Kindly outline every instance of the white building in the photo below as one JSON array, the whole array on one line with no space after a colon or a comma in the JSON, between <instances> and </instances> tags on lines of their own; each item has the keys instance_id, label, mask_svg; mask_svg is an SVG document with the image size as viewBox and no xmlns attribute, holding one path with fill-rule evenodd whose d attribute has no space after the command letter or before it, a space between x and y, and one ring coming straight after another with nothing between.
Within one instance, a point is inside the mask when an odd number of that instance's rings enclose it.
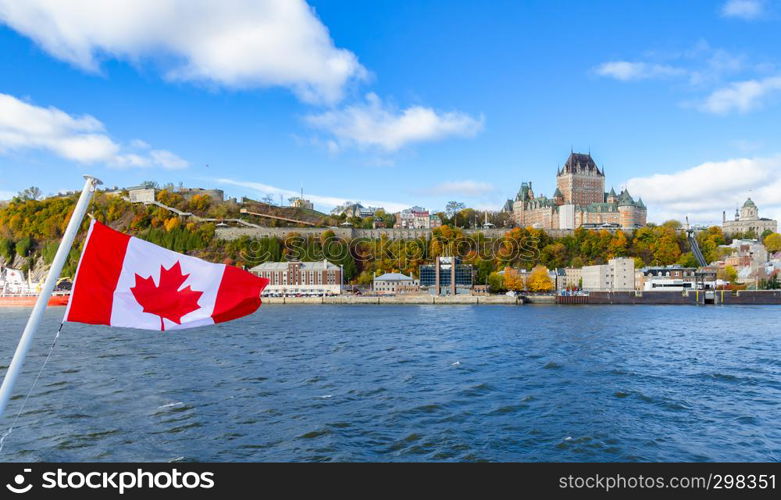
<instances>
[{"instance_id":1,"label":"white building","mask_svg":"<svg viewBox=\"0 0 781 500\"><path fill-rule=\"evenodd\" d=\"M612 292L625 291L635 291L635 270L634 259L630 258L615 258L610 260L607 264L602 265L586 266L582 268L582 276L583 290L588 291L608 291Z\"/></svg>"},{"instance_id":2,"label":"white building","mask_svg":"<svg viewBox=\"0 0 781 500\"><path fill-rule=\"evenodd\" d=\"M416 280L401 273L386 273L373 279L373 292L380 294L389 294L412 293L419 291L419 286Z\"/></svg>"},{"instance_id":3,"label":"white building","mask_svg":"<svg viewBox=\"0 0 781 500\"><path fill-rule=\"evenodd\" d=\"M642 289L645 291L683 291L697 288L698 285L697 268L687 268L676 265L656 267L649 267L641 269L642 277Z\"/></svg>"},{"instance_id":4,"label":"white building","mask_svg":"<svg viewBox=\"0 0 781 500\"><path fill-rule=\"evenodd\" d=\"M760 237L762 233L768 230L775 232L778 230L778 221L766 218L760 218L758 207L749 197L740 210L736 210L734 220L730 221L726 220L726 211L723 215L723 231L725 235L730 236L741 233L753 232L756 237Z\"/></svg>"},{"instance_id":5,"label":"white building","mask_svg":"<svg viewBox=\"0 0 781 500\"><path fill-rule=\"evenodd\" d=\"M130 201L136 203L151 203L155 201L155 197L156 191L154 188L131 188L128 192Z\"/></svg>"},{"instance_id":6,"label":"white building","mask_svg":"<svg viewBox=\"0 0 781 500\"><path fill-rule=\"evenodd\" d=\"M313 262L266 262L250 269L250 272L258 276L269 279L269 284L264 291L264 295L303 295L316 296L340 294L342 287L342 269L338 266L327 261L327 260Z\"/></svg>"}]
</instances>

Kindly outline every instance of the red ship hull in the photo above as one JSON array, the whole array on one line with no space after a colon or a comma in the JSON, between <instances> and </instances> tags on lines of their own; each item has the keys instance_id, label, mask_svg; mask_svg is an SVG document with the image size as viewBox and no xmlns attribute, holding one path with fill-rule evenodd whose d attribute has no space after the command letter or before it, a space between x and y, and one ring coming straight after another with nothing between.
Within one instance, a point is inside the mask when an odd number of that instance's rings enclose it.
<instances>
[{"instance_id":1,"label":"red ship hull","mask_svg":"<svg viewBox=\"0 0 781 500\"><path fill-rule=\"evenodd\" d=\"M38 295L8 295L4 296L0 296L0 307L33 307L38 299ZM49 298L48 306L67 306L69 299L69 295L54 295Z\"/></svg>"}]
</instances>

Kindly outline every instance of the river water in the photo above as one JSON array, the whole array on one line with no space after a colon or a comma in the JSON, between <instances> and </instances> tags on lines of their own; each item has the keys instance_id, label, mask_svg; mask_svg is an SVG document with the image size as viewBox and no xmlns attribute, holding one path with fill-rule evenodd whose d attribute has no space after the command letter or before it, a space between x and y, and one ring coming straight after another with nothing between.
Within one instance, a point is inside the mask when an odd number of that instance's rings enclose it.
<instances>
[{"instance_id":1,"label":"river water","mask_svg":"<svg viewBox=\"0 0 781 500\"><path fill-rule=\"evenodd\" d=\"M68 324L13 433L7 438L0 460L9 461L776 461L781 457L781 306L391 306L265 305L254 316L214 327L164 333ZM44 358L63 310L49 309L5 418L0 418L0 431L6 431ZM6 369L29 310L0 309L0 372Z\"/></svg>"}]
</instances>

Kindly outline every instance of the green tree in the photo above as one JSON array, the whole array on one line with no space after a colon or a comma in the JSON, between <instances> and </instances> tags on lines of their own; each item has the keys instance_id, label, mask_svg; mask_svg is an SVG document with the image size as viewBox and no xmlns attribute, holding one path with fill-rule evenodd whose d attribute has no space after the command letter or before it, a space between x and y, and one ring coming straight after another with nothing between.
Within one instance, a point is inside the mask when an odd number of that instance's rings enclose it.
<instances>
[{"instance_id":1,"label":"green tree","mask_svg":"<svg viewBox=\"0 0 781 500\"><path fill-rule=\"evenodd\" d=\"M506 288L504 282L504 277L500 273L496 272L491 272L488 277L487 282L489 289L492 293L498 293L505 292Z\"/></svg>"},{"instance_id":2,"label":"green tree","mask_svg":"<svg viewBox=\"0 0 781 500\"><path fill-rule=\"evenodd\" d=\"M31 186L19 192L17 196L20 200L25 201L36 201L41 199L43 195L41 189L35 186Z\"/></svg>"},{"instance_id":3,"label":"green tree","mask_svg":"<svg viewBox=\"0 0 781 500\"><path fill-rule=\"evenodd\" d=\"M7 238L0 238L0 257L3 257L8 264L14 259L15 255L15 243L11 240Z\"/></svg>"},{"instance_id":4,"label":"green tree","mask_svg":"<svg viewBox=\"0 0 781 500\"><path fill-rule=\"evenodd\" d=\"M477 284L489 284L488 279L494 268L493 261L486 259L478 259L475 264L476 272L476 280Z\"/></svg>"},{"instance_id":5,"label":"green tree","mask_svg":"<svg viewBox=\"0 0 781 500\"><path fill-rule=\"evenodd\" d=\"M15 251L17 255L24 257L28 256L33 246L33 242L29 236L27 236L16 242Z\"/></svg>"},{"instance_id":6,"label":"green tree","mask_svg":"<svg viewBox=\"0 0 781 500\"><path fill-rule=\"evenodd\" d=\"M461 202L454 201L450 201L446 204L445 211L446 215L449 222L455 225L455 217L457 213L466 208L465 204Z\"/></svg>"},{"instance_id":7,"label":"green tree","mask_svg":"<svg viewBox=\"0 0 781 500\"><path fill-rule=\"evenodd\" d=\"M684 267L696 268L699 267L699 263L696 258L692 252L689 252L682 254L677 263L678 264Z\"/></svg>"},{"instance_id":8,"label":"green tree","mask_svg":"<svg viewBox=\"0 0 781 500\"><path fill-rule=\"evenodd\" d=\"M59 241L50 241L45 244L41 250L41 255L47 265L50 265L53 261L57 251L59 247Z\"/></svg>"}]
</instances>

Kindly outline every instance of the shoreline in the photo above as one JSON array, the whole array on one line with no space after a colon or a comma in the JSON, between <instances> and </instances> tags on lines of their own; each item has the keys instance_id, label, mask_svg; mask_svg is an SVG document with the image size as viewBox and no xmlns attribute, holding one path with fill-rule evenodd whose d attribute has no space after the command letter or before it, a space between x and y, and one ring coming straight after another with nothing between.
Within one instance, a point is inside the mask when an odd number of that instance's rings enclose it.
<instances>
[{"instance_id":1,"label":"shoreline","mask_svg":"<svg viewBox=\"0 0 781 500\"><path fill-rule=\"evenodd\" d=\"M261 299L263 304L293 305L298 304L317 304L368 305L399 304L414 305L522 305L524 300L520 297L502 296L480 296L474 295L452 296L410 295L408 296L343 296L309 297L266 297ZM554 299L549 302L554 304Z\"/></svg>"},{"instance_id":2,"label":"shoreline","mask_svg":"<svg viewBox=\"0 0 781 500\"><path fill-rule=\"evenodd\" d=\"M781 291L744 291L736 293L722 292L711 295L694 292L594 292L588 296L563 297L554 295L520 296L492 295L457 295L453 296L415 295L400 295L358 296L348 295L317 297L266 297L261 299L264 304L292 305L301 304L358 305L536 305L781 305Z\"/></svg>"}]
</instances>

